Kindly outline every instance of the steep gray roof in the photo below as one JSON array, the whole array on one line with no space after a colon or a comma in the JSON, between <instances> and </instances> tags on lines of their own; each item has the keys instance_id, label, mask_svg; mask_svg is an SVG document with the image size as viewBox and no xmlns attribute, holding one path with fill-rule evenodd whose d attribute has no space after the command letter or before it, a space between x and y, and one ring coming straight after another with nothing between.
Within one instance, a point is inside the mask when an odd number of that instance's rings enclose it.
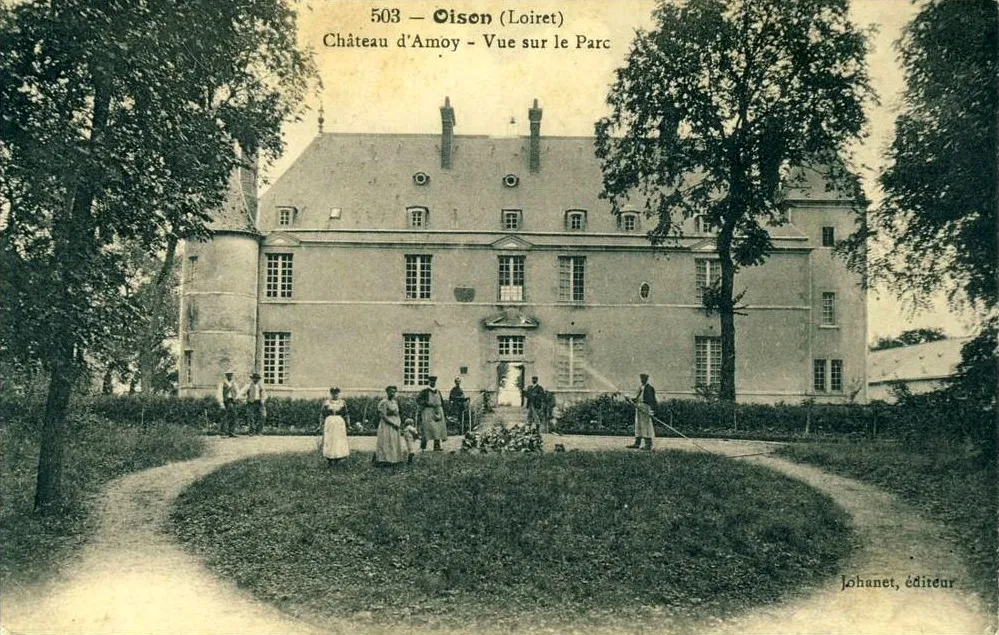
<instances>
[{"instance_id":1,"label":"steep gray roof","mask_svg":"<svg viewBox=\"0 0 999 635\"><path fill-rule=\"evenodd\" d=\"M873 351L868 355L868 383L875 384L896 381L914 381L939 379L952 376L961 358L960 354L962 346L971 339L966 337L948 339L916 345Z\"/></svg>"},{"instance_id":2,"label":"steep gray roof","mask_svg":"<svg viewBox=\"0 0 999 635\"><path fill-rule=\"evenodd\" d=\"M441 134L365 134L327 133L318 135L261 199L259 226L264 231L275 228L273 217L278 206L296 208L296 227L322 229L406 228L405 208L418 205L429 209L431 228L474 230L495 227L501 209L523 209L525 231L561 231L567 209L587 209L587 232L617 232L619 227L608 202L599 198L603 180L592 137L540 137L540 171L529 172L529 137L454 136L452 169L440 168ZM786 225L770 229L774 238L805 238L797 227ZM520 179L516 188L504 185L503 177L512 174ZM430 178L426 185L418 185L413 178L418 172ZM340 219L330 220L331 209L340 210ZM634 200L632 208L640 212L644 201ZM641 232L646 231L652 220L643 219Z\"/></svg>"},{"instance_id":3,"label":"steep gray roof","mask_svg":"<svg viewBox=\"0 0 999 635\"><path fill-rule=\"evenodd\" d=\"M256 195L255 170L248 166L243 166L236 169L230 174L226 198L220 208L213 212L209 228L214 232L223 231L258 232L254 221L257 211L257 199Z\"/></svg>"}]
</instances>

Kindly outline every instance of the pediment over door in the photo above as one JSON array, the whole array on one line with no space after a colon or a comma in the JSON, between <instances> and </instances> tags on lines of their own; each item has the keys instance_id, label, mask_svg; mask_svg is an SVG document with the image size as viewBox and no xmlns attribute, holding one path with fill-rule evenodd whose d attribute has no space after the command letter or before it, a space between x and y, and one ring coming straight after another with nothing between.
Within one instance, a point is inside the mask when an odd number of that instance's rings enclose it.
<instances>
[{"instance_id":1,"label":"pediment over door","mask_svg":"<svg viewBox=\"0 0 999 635\"><path fill-rule=\"evenodd\" d=\"M484 327L488 329L505 328L535 329L541 325L538 319L524 314L518 310L507 310L483 320Z\"/></svg>"},{"instance_id":2,"label":"pediment over door","mask_svg":"<svg viewBox=\"0 0 999 635\"><path fill-rule=\"evenodd\" d=\"M263 246L286 247L292 247L300 245L301 241L297 238L289 234L281 232L273 232L266 236L263 241Z\"/></svg>"},{"instance_id":3,"label":"pediment over door","mask_svg":"<svg viewBox=\"0 0 999 635\"><path fill-rule=\"evenodd\" d=\"M493 242L491 245L494 249L503 250L516 250L520 251L532 249L533 245L529 242L517 236L506 236Z\"/></svg>"}]
</instances>

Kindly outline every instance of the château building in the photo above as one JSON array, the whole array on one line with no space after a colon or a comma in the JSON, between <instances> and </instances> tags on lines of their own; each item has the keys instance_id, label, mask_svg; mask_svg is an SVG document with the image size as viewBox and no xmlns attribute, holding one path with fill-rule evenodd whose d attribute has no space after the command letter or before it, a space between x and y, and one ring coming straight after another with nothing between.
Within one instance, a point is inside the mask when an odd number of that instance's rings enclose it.
<instances>
[{"instance_id":1,"label":"ch\u00e2teau building","mask_svg":"<svg viewBox=\"0 0 999 635\"><path fill-rule=\"evenodd\" d=\"M633 392L639 372L648 372L661 398L693 398L719 381L720 331L718 317L705 315L701 291L720 275L713 232L698 219L687 220L677 242L653 248L646 237L649 221L636 209L616 216L598 195L602 182L592 137L542 137L542 111L536 101L529 111L529 135L516 138L455 135L456 112L445 99L440 134L320 134L257 202L255 168L248 166L233 176L231 197L213 219L214 239L186 244L182 291L180 391L185 395L210 394L229 367L243 380L256 369L273 396L317 397L335 384L349 394L380 394L387 383L415 392L432 373L445 389L459 376L467 393L490 392L494 402L519 404L524 378L534 375L563 402L608 392ZM814 173L790 193L789 222L770 228L774 250L763 266L742 269L735 278L745 315L737 317L737 392L741 402L866 399L866 298L855 276L833 254L834 243L853 229L853 202L829 190Z\"/></svg>"}]
</instances>

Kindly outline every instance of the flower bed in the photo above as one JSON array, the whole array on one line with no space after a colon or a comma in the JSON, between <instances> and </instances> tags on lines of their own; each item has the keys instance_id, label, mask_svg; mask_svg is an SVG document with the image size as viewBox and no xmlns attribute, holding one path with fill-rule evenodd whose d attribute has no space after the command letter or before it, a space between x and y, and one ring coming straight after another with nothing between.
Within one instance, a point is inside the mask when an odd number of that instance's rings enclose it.
<instances>
[{"instance_id":1,"label":"flower bed","mask_svg":"<svg viewBox=\"0 0 999 635\"><path fill-rule=\"evenodd\" d=\"M519 424L508 426L496 426L484 432L477 432L473 431L466 433L462 441L462 451L483 453L496 452L543 452L543 440L539 431L534 428Z\"/></svg>"}]
</instances>

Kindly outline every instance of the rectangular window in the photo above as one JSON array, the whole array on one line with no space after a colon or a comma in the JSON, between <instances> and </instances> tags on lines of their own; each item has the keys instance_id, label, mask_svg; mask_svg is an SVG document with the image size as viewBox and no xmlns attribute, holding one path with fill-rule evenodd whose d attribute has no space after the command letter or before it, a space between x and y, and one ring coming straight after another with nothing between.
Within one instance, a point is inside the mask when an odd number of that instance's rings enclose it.
<instances>
[{"instance_id":1,"label":"rectangular window","mask_svg":"<svg viewBox=\"0 0 999 635\"><path fill-rule=\"evenodd\" d=\"M585 257L575 256L559 256L559 301L566 301L581 302L585 300Z\"/></svg>"},{"instance_id":2,"label":"rectangular window","mask_svg":"<svg viewBox=\"0 0 999 635\"><path fill-rule=\"evenodd\" d=\"M524 300L525 278L525 256L499 256L499 300L504 301L512 301L519 302Z\"/></svg>"},{"instance_id":3,"label":"rectangular window","mask_svg":"<svg viewBox=\"0 0 999 635\"><path fill-rule=\"evenodd\" d=\"M557 383L560 388L586 388L586 336L575 334L557 334L556 363Z\"/></svg>"},{"instance_id":4,"label":"rectangular window","mask_svg":"<svg viewBox=\"0 0 999 635\"><path fill-rule=\"evenodd\" d=\"M721 362L721 337L695 337L695 386L718 386L720 382Z\"/></svg>"},{"instance_id":5,"label":"rectangular window","mask_svg":"<svg viewBox=\"0 0 999 635\"><path fill-rule=\"evenodd\" d=\"M500 356L523 356L525 348L525 336L498 336L498 350Z\"/></svg>"},{"instance_id":6,"label":"rectangular window","mask_svg":"<svg viewBox=\"0 0 999 635\"><path fill-rule=\"evenodd\" d=\"M694 216L695 233L702 234L714 233L714 228L704 215L697 214L699 215Z\"/></svg>"},{"instance_id":7,"label":"rectangular window","mask_svg":"<svg viewBox=\"0 0 999 635\"><path fill-rule=\"evenodd\" d=\"M193 350L184 350L184 371L185 383L189 385L193 383Z\"/></svg>"},{"instance_id":8,"label":"rectangular window","mask_svg":"<svg viewBox=\"0 0 999 635\"><path fill-rule=\"evenodd\" d=\"M813 362L813 390L816 392L826 392L826 359L815 359Z\"/></svg>"},{"instance_id":9,"label":"rectangular window","mask_svg":"<svg viewBox=\"0 0 999 635\"><path fill-rule=\"evenodd\" d=\"M293 254L266 254L266 275L265 298L291 298L293 283Z\"/></svg>"},{"instance_id":10,"label":"rectangular window","mask_svg":"<svg viewBox=\"0 0 999 635\"><path fill-rule=\"evenodd\" d=\"M621 216L621 226L624 231L635 231L638 226L638 219L637 215L633 214L625 214Z\"/></svg>"},{"instance_id":11,"label":"rectangular window","mask_svg":"<svg viewBox=\"0 0 999 635\"><path fill-rule=\"evenodd\" d=\"M431 255L405 255L405 299L431 299Z\"/></svg>"},{"instance_id":12,"label":"rectangular window","mask_svg":"<svg viewBox=\"0 0 999 635\"><path fill-rule=\"evenodd\" d=\"M829 326L836 325L837 321L836 300L836 294L833 292L822 292L822 325Z\"/></svg>"},{"instance_id":13,"label":"rectangular window","mask_svg":"<svg viewBox=\"0 0 999 635\"><path fill-rule=\"evenodd\" d=\"M830 362L830 390L833 392L843 392L843 360L839 359L832 359Z\"/></svg>"},{"instance_id":14,"label":"rectangular window","mask_svg":"<svg viewBox=\"0 0 999 635\"><path fill-rule=\"evenodd\" d=\"M294 216L294 208L290 207L282 207L278 209L278 224L281 226L288 226L292 224Z\"/></svg>"},{"instance_id":15,"label":"rectangular window","mask_svg":"<svg viewBox=\"0 0 999 635\"><path fill-rule=\"evenodd\" d=\"M835 244L835 234L834 227L830 226L823 226L822 229L822 247L833 247Z\"/></svg>"},{"instance_id":16,"label":"rectangular window","mask_svg":"<svg viewBox=\"0 0 999 635\"><path fill-rule=\"evenodd\" d=\"M198 256L189 256L188 259L187 277L186 278L188 282L194 282L197 276L197 272Z\"/></svg>"},{"instance_id":17,"label":"rectangular window","mask_svg":"<svg viewBox=\"0 0 999 635\"><path fill-rule=\"evenodd\" d=\"M426 385L430 370L430 334L404 334L404 350L403 385L407 386Z\"/></svg>"},{"instance_id":18,"label":"rectangular window","mask_svg":"<svg viewBox=\"0 0 999 635\"><path fill-rule=\"evenodd\" d=\"M291 334L286 332L266 332L262 334L264 339L263 348L263 380L265 384L278 385L286 384L288 380L288 367L290 360L290 342Z\"/></svg>"},{"instance_id":19,"label":"rectangular window","mask_svg":"<svg viewBox=\"0 0 999 635\"><path fill-rule=\"evenodd\" d=\"M696 275L696 288L698 300L703 302L704 296L704 290L715 285L720 281L721 275L720 261L708 259L695 259Z\"/></svg>"},{"instance_id":20,"label":"rectangular window","mask_svg":"<svg viewBox=\"0 0 999 635\"><path fill-rule=\"evenodd\" d=\"M509 210L503 210L502 215L502 226L504 231L513 231L521 229L521 210L507 209Z\"/></svg>"}]
</instances>

